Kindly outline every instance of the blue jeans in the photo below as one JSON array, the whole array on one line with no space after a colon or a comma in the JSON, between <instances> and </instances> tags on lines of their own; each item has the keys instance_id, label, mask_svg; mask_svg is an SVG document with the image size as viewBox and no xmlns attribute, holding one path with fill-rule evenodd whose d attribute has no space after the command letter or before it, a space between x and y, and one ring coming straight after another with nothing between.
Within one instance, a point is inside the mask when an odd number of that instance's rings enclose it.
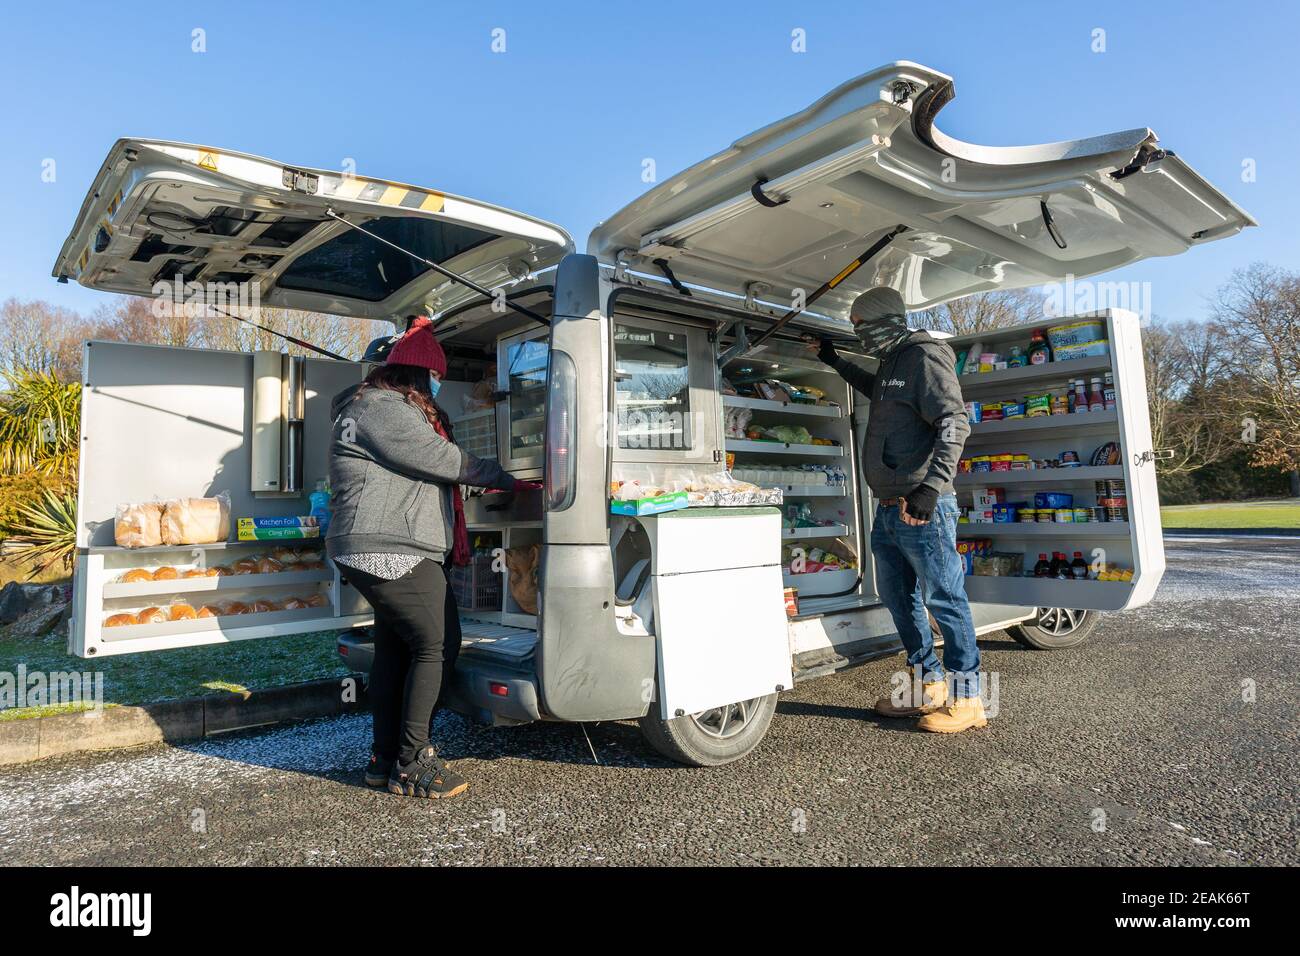
<instances>
[{"instance_id":1,"label":"blue jeans","mask_svg":"<svg viewBox=\"0 0 1300 956\"><path fill-rule=\"evenodd\" d=\"M955 697L978 696L980 658L971 614L964 586L964 565L956 550L956 531L959 512L955 495L940 495L930 522L912 527L901 520L898 506L878 506L871 536L879 596L890 613L907 654L907 663L919 670L925 683L945 679L945 666L952 675ZM926 612L927 608L933 615L944 638L944 666L938 660Z\"/></svg>"}]
</instances>

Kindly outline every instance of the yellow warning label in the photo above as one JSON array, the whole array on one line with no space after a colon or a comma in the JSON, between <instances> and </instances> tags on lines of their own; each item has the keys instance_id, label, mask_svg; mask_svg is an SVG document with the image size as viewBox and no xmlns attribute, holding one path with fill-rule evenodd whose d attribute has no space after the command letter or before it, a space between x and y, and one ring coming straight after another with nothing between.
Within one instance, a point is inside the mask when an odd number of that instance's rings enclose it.
<instances>
[{"instance_id":1,"label":"yellow warning label","mask_svg":"<svg viewBox=\"0 0 1300 956\"><path fill-rule=\"evenodd\" d=\"M203 168L213 171L217 171L218 167L218 153L214 151L204 150L199 150L198 165Z\"/></svg>"}]
</instances>

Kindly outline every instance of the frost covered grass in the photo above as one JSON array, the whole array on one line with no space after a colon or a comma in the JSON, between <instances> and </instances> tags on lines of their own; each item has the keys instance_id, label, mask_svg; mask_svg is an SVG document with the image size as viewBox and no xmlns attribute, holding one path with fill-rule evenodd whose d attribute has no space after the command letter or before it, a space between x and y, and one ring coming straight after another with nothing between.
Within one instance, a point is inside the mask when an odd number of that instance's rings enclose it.
<instances>
[{"instance_id":1,"label":"frost covered grass","mask_svg":"<svg viewBox=\"0 0 1300 956\"><path fill-rule=\"evenodd\" d=\"M0 672L17 673L19 665L25 665L27 672L95 672L104 674L105 705L134 705L222 692L238 693L305 681L345 676L349 671L335 652L335 632L328 631L280 638L240 641L190 648L89 659L75 658L66 653L62 633L33 638L9 636L0 631ZM23 719L59 711L48 708L29 707L0 710L0 720Z\"/></svg>"}]
</instances>

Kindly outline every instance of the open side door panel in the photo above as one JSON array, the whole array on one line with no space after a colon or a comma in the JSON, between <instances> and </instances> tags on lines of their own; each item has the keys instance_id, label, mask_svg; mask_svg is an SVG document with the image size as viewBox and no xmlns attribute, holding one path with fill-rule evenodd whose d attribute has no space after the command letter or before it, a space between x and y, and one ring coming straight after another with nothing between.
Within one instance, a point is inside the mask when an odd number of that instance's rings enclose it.
<instances>
[{"instance_id":1,"label":"open side door panel","mask_svg":"<svg viewBox=\"0 0 1300 956\"><path fill-rule=\"evenodd\" d=\"M959 376L967 403L1024 402L1027 395L1064 394L1081 378L1088 392L1095 378L1103 388L1109 375L1115 396L1111 409L983 421L972 424L956 486L959 505L970 509L970 522L957 526L960 548L1012 556L1022 569L1014 577L967 573L967 594L972 601L990 604L1114 611L1148 604L1161 580L1165 564L1156 475L1156 452L1152 445L1138 316L1123 309L949 339L959 357L976 345L984 352L1006 354L1012 345L1026 346L1033 328L1077 325L1104 344L1104 354ZM1093 573L1086 580L1038 578L1031 575L1040 554L1080 554ZM1020 510L1015 521L988 521L990 509L977 506L978 497L990 491L1003 502L1033 509L1033 521ZM1057 508L1035 507L1038 494L1066 495ZM1077 466L1041 467L1041 463L1068 460L1070 451L1078 456ZM989 572L994 563L968 558L968 570ZM1018 467L1007 456L1022 456Z\"/></svg>"},{"instance_id":2,"label":"open side door panel","mask_svg":"<svg viewBox=\"0 0 1300 956\"><path fill-rule=\"evenodd\" d=\"M924 308L977 291L1031 286L1104 272L1147 257L1179 254L1194 245L1232 235L1255 222L1178 158L1160 149L1149 128L1035 147L993 148L961 143L934 129L934 115L952 96L952 80L939 72L905 61L874 70L838 87L806 109L738 140L727 149L658 185L605 221L591 235L587 250L604 261L661 277L665 264L678 281L743 296L758 285L768 302L784 303L834 277L862 248L900 224L907 228L882 253L816 303L817 312L844 319L855 296L868 287L887 284L899 290L911 309Z\"/></svg>"}]
</instances>

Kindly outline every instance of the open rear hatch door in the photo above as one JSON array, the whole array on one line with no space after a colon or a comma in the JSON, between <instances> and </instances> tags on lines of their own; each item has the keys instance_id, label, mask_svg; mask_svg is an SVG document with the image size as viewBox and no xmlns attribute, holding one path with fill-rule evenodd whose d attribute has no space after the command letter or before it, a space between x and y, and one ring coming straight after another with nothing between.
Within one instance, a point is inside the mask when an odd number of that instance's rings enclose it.
<instances>
[{"instance_id":1,"label":"open rear hatch door","mask_svg":"<svg viewBox=\"0 0 1300 956\"><path fill-rule=\"evenodd\" d=\"M788 304L799 289L809 293L833 277L867 246L900 224L907 228L882 251L816 302L817 313L844 318L856 294L875 284L895 287L914 310L983 290L1032 286L1105 272L1148 257L1179 254L1195 245L1235 234L1255 221L1171 152L1162 151L1152 130L1138 129L1087 139L1027 147L983 147L955 141L934 128L935 114L953 97L953 81L943 74L905 61L883 67L843 84L806 109L736 141L731 147L656 186L593 230L587 250L604 261L661 277L668 270L681 282Z\"/></svg>"},{"instance_id":2,"label":"open rear hatch door","mask_svg":"<svg viewBox=\"0 0 1300 956\"><path fill-rule=\"evenodd\" d=\"M417 310L446 311L477 296L421 263L327 216L329 209L389 241L492 289L557 264L574 246L568 234L556 225L493 205L441 192L332 171L292 167L246 154L171 142L122 138L113 146L54 265L53 275L93 288L143 296L158 295L158 283L256 283L260 305L385 320Z\"/></svg>"}]
</instances>

